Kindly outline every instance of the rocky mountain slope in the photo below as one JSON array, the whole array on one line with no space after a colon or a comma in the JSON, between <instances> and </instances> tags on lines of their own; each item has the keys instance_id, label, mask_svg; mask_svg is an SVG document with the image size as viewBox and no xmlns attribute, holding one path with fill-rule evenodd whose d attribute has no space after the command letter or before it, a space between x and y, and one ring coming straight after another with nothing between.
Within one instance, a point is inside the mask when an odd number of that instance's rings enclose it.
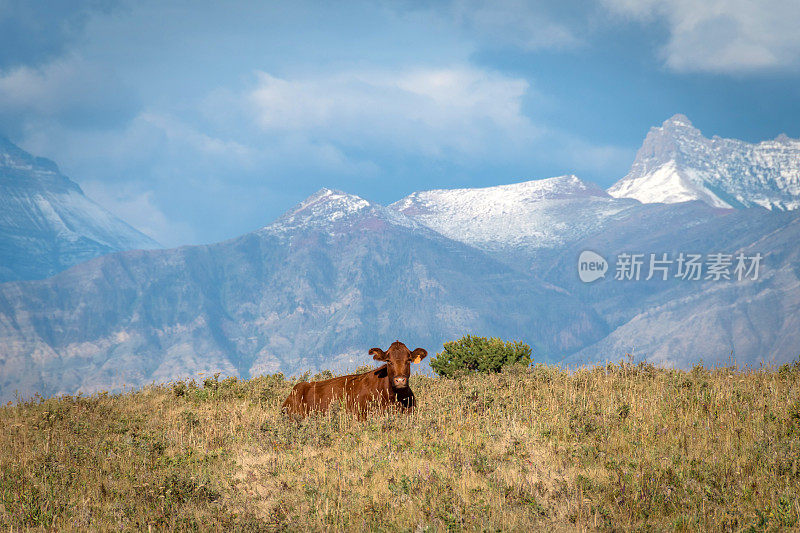
<instances>
[{"instance_id":1,"label":"rocky mountain slope","mask_svg":"<svg viewBox=\"0 0 800 533\"><path fill-rule=\"evenodd\" d=\"M155 248L158 244L113 215L86 197L78 185L62 174L53 161L33 156L0 136L0 282L14 280L41 279L97 256L120 250Z\"/></svg>"},{"instance_id":2,"label":"rocky mountain slope","mask_svg":"<svg viewBox=\"0 0 800 533\"><path fill-rule=\"evenodd\" d=\"M570 363L592 363L618 360L628 353L660 365L688 368L701 361L707 364L727 364L732 357L738 364L785 363L800 356L800 250L800 211L769 211L759 208L736 210L715 209L697 201L680 204L654 204L645 206L631 219L613 222L600 231L568 247L547 272L545 280L560 286L593 309L608 322L611 333L601 341L586 347L565 359ZM591 283L582 283L577 275L577 258L583 249L597 251L610 263L606 277ZM621 254L642 254L640 279L616 279ZM697 280L679 276L678 256L700 254L701 274ZM739 253L746 258L761 256L757 279L752 274L739 279L735 271ZM715 277L708 269L716 253L728 256L729 264L723 269L729 279ZM667 253L667 280L659 271L648 281L650 253L660 260Z\"/></svg>"},{"instance_id":3,"label":"rocky mountain slope","mask_svg":"<svg viewBox=\"0 0 800 533\"><path fill-rule=\"evenodd\" d=\"M775 139L753 144L738 140L716 137L707 139L684 115L676 115L648 133L638 153L629 173L607 191L613 196L620 198L634 198L644 203L661 202L670 203L699 200L716 207L735 208L759 206L769 209L790 210L800 208L800 140L781 135Z\"/></svg>"},{"instance_id":4,"label":"rocky mountain slope","mask_svg":"<svg viewBox=\"0 0 800 533\"><path fill-rule=\"evenodd\" d=\"M0 345L7 347L0 355L0 398L7 400L18 389L23 395L112 389L216 370L245 377L264 372L301 373L306 370L352 368L370 360L365 350L399 339L435 353L444 342L469 333L519 339L530 342L538 361L552 360L603 338L607 332L605 323L592 311L564 293L513 270L473 248L447 238L393 210L341 192L321 190L271 225L239 238L212 245L110 254L84 263L46 280L0 284Z\"/></svg>"}]
</instances>

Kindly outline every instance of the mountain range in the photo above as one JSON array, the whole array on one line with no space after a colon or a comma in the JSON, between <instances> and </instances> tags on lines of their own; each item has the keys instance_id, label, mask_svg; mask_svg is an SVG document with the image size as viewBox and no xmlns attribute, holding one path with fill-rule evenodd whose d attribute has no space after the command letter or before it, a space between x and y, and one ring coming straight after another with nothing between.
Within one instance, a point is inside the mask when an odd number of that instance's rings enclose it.
<instances>
[{"instance_id":1,"label":"mountain range","mask_svg":"<svg viewBox=\"0 0 800 533\"><path fill-rule=\"evenodd\" d=\"M800 142L784 138L755 145L732 140L706 139L680 114L649 132L629 174L607 191L571 175L486 188L419 191L386 207L338 190L322 189L262 229L222 243L158 250L146 239L124 241L121 235L140 235L125 225L97 222L115 219L92 203L53 164L18 151L15 175L17 183L46 177L10 205L39 205L30 198L80 198L94 208L76 209L86 220L59 234L55 217L37 219L55 239L101 241L97 228L111 228L92 258L45 279L0 283L0 398L107 390L215 371L245 377L278 370L290 374L322 369L345 370L370 361L365 350L399 339L437 352L443 343L469 333L528 341L537 361L577 364L620 360L627 352L662 365L687 367L697 363L782 363L800 355L800 249L800 227L796 181ZM762 257L756 277L689 280L676 275L676 258L684 254ZM614 279L624 254L640 254L645 264L652 254L672 258L668 279ZM589 249L609 263L605 276L588 284L578 279L578 258ZM18 243L19 258L32 263L42 248ZM68 261L60 259L48 268L61 271ZM14 263L5 248L0 256L6 265ZM113 253L110 244L130 250Z\"/></svg>"},{"instance_id":2,"label":"mountain range","mask_svg":"<svg viewBox=\"0 0 800 533\"><path fill-rule=\"evenodd\" d=\"M117 253L100 257L42 281L0 284L0 345L5 346L0 362L0 391L5 399L17 391L25 397L36 391L48 395L80 390L88 392L213 371L245 377L265 372L301 373L305 370L325 368L340 370L368 361L366 350L398 338L433 348L468 331L511 338L529 338L543 361L601 339L607 332L601 318L562 291L517 272L473 248L443 236L393 210L341 192L322 189L272 224L236 239L212 245Z\"/></svg>"}]
</instances>

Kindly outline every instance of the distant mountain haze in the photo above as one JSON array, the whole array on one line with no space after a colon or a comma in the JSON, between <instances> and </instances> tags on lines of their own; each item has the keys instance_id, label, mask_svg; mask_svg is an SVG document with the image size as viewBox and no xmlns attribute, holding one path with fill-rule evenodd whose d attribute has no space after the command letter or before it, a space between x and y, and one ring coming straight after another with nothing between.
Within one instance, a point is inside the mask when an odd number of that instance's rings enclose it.
<instances>
[{"instance_id":1,"label":"distant mountain haze","mask_svg":"<svg viewBox=\"0 0 800 533\"><path fill-rule=\"evenodd\" d=\"M33 157L0 135L0 281L42 279L94 257L121 250L157 248L158 243L125 223L86 197L79 186L61 173L55 163L43 158Z\"/></svg>"}]
</instances>

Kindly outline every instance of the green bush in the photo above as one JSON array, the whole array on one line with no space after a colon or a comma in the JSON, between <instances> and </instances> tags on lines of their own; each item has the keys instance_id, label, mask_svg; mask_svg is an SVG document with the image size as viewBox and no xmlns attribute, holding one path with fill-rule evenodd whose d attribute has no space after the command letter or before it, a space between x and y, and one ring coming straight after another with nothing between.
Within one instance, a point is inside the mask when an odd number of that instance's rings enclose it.
<instances>
[{"instance_id":1,"label":"green bush","mask_svg":"<svg viewBox=\"0 0 800 533\"><path fill-rule=\"evenodd\" d=\"M506 342L499 338L488 338L468 335L458 340L445 343L443 351L432 358L430 365L437 374L444 377L452 377L460 372L479 372L484 373L499 372L504 366L516 364L531 365L531 348L520 341L512 341Z\"/></svg>"},{"instance_id":2,"label":"green bush","mask_svg":"<svg viewBox=\"0 0 800 533\"><path fill-rule=\"evenodd\" d=\"M800 374L800 355L794 361L788 362L784 364L779 367L779 373L781 377L792 377L793 375Z\"/></svg>"}]
</instances>

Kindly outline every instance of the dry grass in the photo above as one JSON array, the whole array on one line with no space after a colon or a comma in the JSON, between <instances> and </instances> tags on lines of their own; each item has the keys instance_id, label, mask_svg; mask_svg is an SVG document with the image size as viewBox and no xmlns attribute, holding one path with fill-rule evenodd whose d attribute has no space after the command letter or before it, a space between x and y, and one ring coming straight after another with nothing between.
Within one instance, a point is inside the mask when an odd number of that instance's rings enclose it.
<instances>
[{"instance_id":1,"label":"dry grass","mask_svg":"<svg viewBox=\"0 0 800 533\"><path fill-rule=\"evenodd\" d=\"M777 370L695 369L690 372L655 369L647 365L624 364L569 373L552 367L514 368L497 375L468 376L455 380L415 377L411 380L420 405L414 418L375 414L362 423L339 410L295 424L281 417L277 409L293 383L278 375L243 381L209 379L202 386L181 382L124 394L37 400L0 408L0 528L7 530L36 529L163 530L524 530L538 525L551 530L769 530L800 527L800 363Z\"/></svg>"}]
</instances>

